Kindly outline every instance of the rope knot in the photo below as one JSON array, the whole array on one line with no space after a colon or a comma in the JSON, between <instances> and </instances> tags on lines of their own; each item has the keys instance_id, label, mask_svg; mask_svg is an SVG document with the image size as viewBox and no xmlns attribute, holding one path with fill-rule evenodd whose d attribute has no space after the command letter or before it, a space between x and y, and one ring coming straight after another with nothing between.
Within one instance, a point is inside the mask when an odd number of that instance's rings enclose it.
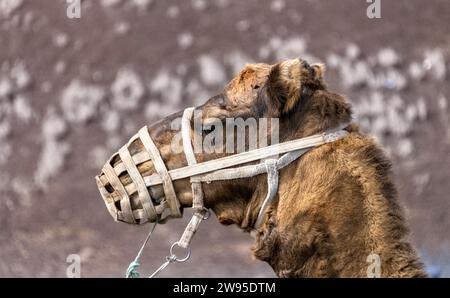
<instances>
[{"instance_id":1,"label":"rope knot","mask_svg":"<svg viewBox=\"0 0 450 298\"><path fill-rule=\"evenodd\" d=\"M140 277L140 273L136 270L140 265L139 261L138 260L134 260L134 261L130 263L127 269L126 274L126 278L138 278Z\"/></svg>"},{"instance_id":2,"label":"rope knot","mask_svg":"<svg viewBox=\"0 0 450 298\"><path fill-rule=\"evenodd\" d=\"M172 254L171 256L167 256L166 259L167 261L171 263L176 261L177 259L176 255Z\"/></svg>"}]
</instances>

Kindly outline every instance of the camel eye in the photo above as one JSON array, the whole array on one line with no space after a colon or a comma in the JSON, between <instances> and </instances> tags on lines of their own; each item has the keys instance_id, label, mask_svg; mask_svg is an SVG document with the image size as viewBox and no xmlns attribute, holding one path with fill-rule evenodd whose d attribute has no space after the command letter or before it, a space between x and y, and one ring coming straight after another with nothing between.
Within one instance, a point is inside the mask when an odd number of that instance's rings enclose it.
<instances>
[{"instance_id":1,"label":"camel eye","mask_svg":"<svg viewBox=\"0 0 450 298\"><path fill-rule=\"evenodd\" d=\"M204 128L206 127L203 128L203 133L206 135L212 132L213 130L213 126L211 126L209 127Z\"/></svg>"},{"instance_id":2,"label":"camel eye","mask_svg":"<svg viewBox=\"0 0 450 298\"><path fill-rule=\"evenodd\" d=\"M254 87L253 85L253 89L259 89L261 87L259 85L255 85Z\"/></svg>"},{"instance_id":3,"label":"camel eye","mask_svg":"<svg viewBox=\"0 0 450 298\"><path fill-rule=\"evenodd\" d=\"M223 126L224 128L225 123L224 120L223 120L216 118L208 118L210 119L205 119L202 126L202 133L204 136L209 134L217 129L221 130Z\"/></svg>"}]
</instances>

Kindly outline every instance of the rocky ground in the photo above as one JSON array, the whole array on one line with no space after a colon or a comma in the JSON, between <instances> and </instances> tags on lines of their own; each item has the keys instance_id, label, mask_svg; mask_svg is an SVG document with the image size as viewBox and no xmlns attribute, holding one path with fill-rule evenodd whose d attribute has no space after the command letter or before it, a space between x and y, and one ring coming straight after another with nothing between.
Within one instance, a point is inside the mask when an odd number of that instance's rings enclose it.
<instances>
[{"instance_id":1,"label":"rocky ground","mask_svg":"<svg viewBox=\"0 0 450 298\"><path fill-rule=\"evenodd\" d=\"M450 151L450 35L448 31L450 8L447 0L415 0L381 1L382 19L369 19L366 14L367 2L355 0L336 1L258 0L239 1L225 0L160 1L154 0L83 0L80 19L69 19L66 14L66 0L0 0L0 276L38 277L65 276L67 255L80 254L82 277L121 276L135 254L149 227L137 227L113 222L102 201L93 179L105 161L141 127L184 107L200 103L219 92L230 78L248 62L273 62L285 58L302 57L311 62L325 62L328 68L326 76L330 89L347 95L354 106L357 122L383 144L393 161L401 203L406 206L412 233L412 240L433 274L450 277L449 197ZM267 264L251 259L251 238L234 227L219 226L214 217L201 226L193 245L193 255L188 263L169 267L161 276L218 277L274 276ZM188 218L159 227L149 248L145 253L141 271L146 274L161 263L171 243L178 238Z\"/></svg>"}]
</instances>

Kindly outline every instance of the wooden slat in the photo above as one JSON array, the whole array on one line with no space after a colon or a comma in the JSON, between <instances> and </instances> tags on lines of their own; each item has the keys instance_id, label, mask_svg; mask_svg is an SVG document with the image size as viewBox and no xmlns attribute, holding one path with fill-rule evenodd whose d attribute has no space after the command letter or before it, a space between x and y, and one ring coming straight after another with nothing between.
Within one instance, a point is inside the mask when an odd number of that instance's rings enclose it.
<instances>
[{"instance_id":1,"label":"wooden slat","mask_svg":"<svg viewBox=\"0 0 450 298\"><path fill-rule=\"evenodd\" d=\"M132 158L134 162L134 164L138 165L144 162L151 160L151 158L148 152L144 151L142 151L133 155ZM119 163L113 167L117 176L119 176L124 172L126 171L126 168L124 164L123 163Z\"/></svg>"},{"instance_id":2,"label":"wooden slat","mask_svg":"<svg viewBox=\"0 0 450 298\"><path fill-rule=\"evenodd\" d=\"M120 194L121 198L120 202L121 208L123 212L122 216L124 216L128 222L136 223L132 215L132 211L130 202L128 194L122 184L119 178L115 175L114 170L110 164L110 160L104 165L103 170L103 172L107 178L112 187ZM120 216L120 213L117 214Z\"/></svg>"},{"instance_id":3,"label":"wooden slat","mask_svg":"<svg viewBox=\"0 0 450 298\"><path fill-rule=\"evenodd\" d=\"M150 195L143 179L136 165L133 160L129 151L128 145L124 145L119 151L119 155L122 161L126 168L129 175L138 191L138 197L141 204L148 218L155 218L156 220L157 215L151 199Z\"/></svg>"},{"instance_id":4,"label":"wooden slat","mask_svg":"<svg viewBox=\"0 0 450 298\"><path fill-rule=\"evenodd\" d=\"M155 168L158 174L161 178L164 191L166 199L171 210L171 214L177 217L181 217L180 204L177 198L172 182L168 173L168 171L160 153L157 147L153 141L148 131L147 125L139 130L138 135L139 133L140 140L144 147L152 158L154 168Z\"/></svg>"}]
</instances>

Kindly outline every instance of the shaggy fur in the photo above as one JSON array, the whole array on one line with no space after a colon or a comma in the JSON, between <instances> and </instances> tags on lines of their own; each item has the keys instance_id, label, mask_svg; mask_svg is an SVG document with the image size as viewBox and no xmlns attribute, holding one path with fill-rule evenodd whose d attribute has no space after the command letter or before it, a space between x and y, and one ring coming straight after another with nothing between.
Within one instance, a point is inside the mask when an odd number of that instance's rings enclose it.
<instances>
[{"instance_id":1,"label":"shaggy fur","mask_svg":"<svg viewBox=\"0 0 450 298\"><path fill-rule=\"evenodd\" d=\"M367 256L375 253L381 257L381 277L424 277L425 273L415 251L407 241L407 230L391 175L391 165L381 148L369 137L362 134L354 124L347 128L351 135L339 141L318 147L310 151L300 159L281 171L278 195L268 210L264 224L256 231L253 251L256 258L268 262L279 277L367 277ZM223 93L213 98L200 107L205 120L212 117L223 119L227 117L280 117L280 142L314 134L350 121L352 112L349 103L341 96L328 91L323 82L324 66L316 64L311 66L299 59L292 59L274 65L260 64L247 65L226 87ZM246 231L252 230L267 189L266 174L255 177L231 181L222 181L204 184L205 202L216 214L219 221L224 224L236 224ZM182 114L178 113L152 126L149 131L155 140L168 167L175 168L187 165L183 154L174 154L169 150L174 133L170 128L170 122ZM175 188L183 206L190 206L192 202L189 180L175 181ZM139 170L146 175L154 173L153 165L149 162L139 165ZM196 157L201 161L217 158L224 155L212 154L200 154ZM151 190L156 197L161 196L162 192L161 188ZM132 182L125 174L121 179L125 185ZM137 151L141 144L135 144Z\"/></svg>"}]
</instances>

